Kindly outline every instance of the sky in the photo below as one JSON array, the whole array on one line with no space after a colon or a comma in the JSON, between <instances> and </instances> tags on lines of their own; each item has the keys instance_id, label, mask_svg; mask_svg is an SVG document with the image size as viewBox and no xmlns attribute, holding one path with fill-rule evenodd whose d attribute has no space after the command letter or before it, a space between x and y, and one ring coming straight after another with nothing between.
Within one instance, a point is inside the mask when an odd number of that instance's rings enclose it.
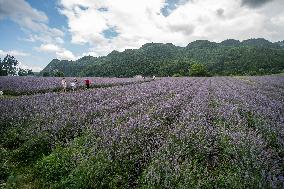
<instances>
[{"instance_id":1,"label":"sky","mask_svg":"<svg viewBox=\"0 0 284 189\"><path fill-rule=\"evenodd\" d=\"M234 39L243 40L251 38L265 38L273 42L284 40L284 0L0 0L0 59L8 54L13 55L20 62L21 67L39 71L45 67L53 58L61 59L74 60L87 55L98 56L104 56L114 50L122 51L126 49L136 49L149 42L172 43L178 46L184 46L195 40L208 40L218 42L228 39Z\"/></svg>"}]
</instances>

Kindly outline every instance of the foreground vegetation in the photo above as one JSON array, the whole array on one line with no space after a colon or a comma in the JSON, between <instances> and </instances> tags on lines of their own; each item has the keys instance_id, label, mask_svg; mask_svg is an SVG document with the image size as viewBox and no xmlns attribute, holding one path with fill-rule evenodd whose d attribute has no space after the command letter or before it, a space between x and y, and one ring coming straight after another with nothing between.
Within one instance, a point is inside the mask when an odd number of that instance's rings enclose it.
<instances>
[{"instance_id":1,"label":"foreground vegetation","mask_svg":"<svg viewBox=\"0 0 284 189\"><path fill-rule=\"evenodd\" d=\"M0 168L0 180L2 188L283 188L284 158L283 138L284 86L284 77L213 77L209 78L164 78L149 82L116 87L66 93L49 93L30 96L23 96L11 99L0 99Z\"/></svg>"}]
</instances>

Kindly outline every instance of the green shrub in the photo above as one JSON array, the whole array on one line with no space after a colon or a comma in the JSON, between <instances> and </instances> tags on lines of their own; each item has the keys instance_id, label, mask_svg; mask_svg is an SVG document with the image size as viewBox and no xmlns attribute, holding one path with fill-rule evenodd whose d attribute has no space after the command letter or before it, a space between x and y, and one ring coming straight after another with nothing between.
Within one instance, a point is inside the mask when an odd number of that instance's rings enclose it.
<instances>
[{"instance_id":1,"label":"green shrub","mask_svg":"<svg viewBox=\"0 0 284 189\"><path fill-rule=\"evenodd\" d=\"M48 186L58 182L69 174L71 170L75 168L75 163L73 159L72 158L72 154L71 149L58 147L56 150L49 155L45 156L40 160L36 163L35 168L36 177L40 179L43 184L43 185Z\"/></svg>"},{"instance_id":2,"label":"green shrub","mask_svg":"<svg viewBox=\"0 0 284 189\"><path fill-rule=\"evenodd\" d=\"M13 152L12 159L13 161L22 163L27 164L28 164L35 161L39 158L50 153L51 151L51 146L50 139L48 135L42 134L43 135L33 137L24 143L18 148Z\"/></svg>"},{"instance_id":3,"label":"green shrub","mask_svg":"<svg viewBox=\"0 0 284 189\"><path fill-rule=\"evenodd\" d=\"M173 77L183 77L181 74L177 73L172 76Z\"/></svg>"},{"instance_id":4,"label":"green shrub","mask_svg":"<svg viewBox=\"0 0 284 189\"><path fill-rule=\"evenodd\" d=\"M6 181L8 177L10 172L9 167L7 163L7 162L9 158L9 154L7 150L3 148L0 148L0 185Z\"/></svg>"},{"instance_id":5,"label":"green shrub","mask_svg":"<svg viewBox=\"0 0 284 189\"><path fill-rule=\"evenodd\" d=\"M210 75L207 69L204 64L197 63L193 63L195 64L192 64L189 72L189 75L195 77L203 77L208 76Z\"/></svg>"},{"instance_id":6,"label":"green shrub","mask_svg":"<svg viewBox=\"0 0 284 189\"><path fill-rule=\"evenodd\" d=\"M37 161L34 167L35 177L39 179L42 186L46 187L57 188L61 186L63 181L67 179L72 170L81 163L84 159L88 157L88 150L90 149L84 147L85 141L86 140L83 136L78 138L75 138L73 142L69 144L69 146L64 148L59 146L54 150L51 154L43 156L40 160Z\"/></svg>"},{"instance_id":7,"label":"green shrub","mask_svg":"<svg viewBox=\"0 0 284 189\"><path fill-rule=\"evenodd\" d=\"M75 168L73 172L65 180L60 183L63 184L59 187L66 188L79 188L77 189L86 188L125 188L129 188L129 179L130 175L129 174L133 168L133 162L129 161L128 162L123 160L121 161L113 160L108 157L107 153L103 152L98 152L95 156L91 157L88 161L83 162L82 164Z\"/></svg>"},{"instance_id":8,"label":"green shrub","mask_svg":"<svg viewBox=\"0 0 284 189\"><path fill-rule=\"evenodd\" d=\"M1 140L1 145L2 143L3 147L8 149L13 150L18 148L24 143L25 139L22 133L22 128L18 127L14 128L7 128L7 130L2 136L0 140Z\"/></svg>"}]
</instances>

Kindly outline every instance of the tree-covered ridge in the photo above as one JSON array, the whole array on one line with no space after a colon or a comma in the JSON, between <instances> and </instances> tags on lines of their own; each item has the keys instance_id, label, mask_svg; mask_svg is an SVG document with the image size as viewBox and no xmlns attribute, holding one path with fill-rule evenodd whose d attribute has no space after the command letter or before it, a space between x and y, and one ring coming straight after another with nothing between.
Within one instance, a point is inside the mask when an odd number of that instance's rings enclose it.
<instances>
[{"instance_id":1,"label":"tree-covered ridge","mask_svg":"<svg viewBox=\"0 0 284 189\"><path fill-rule=\"evenodd\" d=\"M231 39L226 40L220 43L212 42L205 40L198 40L188 44L186 47L179 47L169 43L147 43L138 49L127 49L122 52L114 51L106 56L98 57L86 56L76 61L59 60L55 59L51 61L49 65L40 74L52 75L56 72L63 72L65 76L85 76L108 77L131 77L137 75L142 75L149 76L153 75L160 76L171 76L175 75L188 76L192 65L203 64L209 75L256 75L280 73L284 70L284 41L281 41L273 43L263 38L257 39L250 39L242 41Z\"/></svg>"}]
</instances>

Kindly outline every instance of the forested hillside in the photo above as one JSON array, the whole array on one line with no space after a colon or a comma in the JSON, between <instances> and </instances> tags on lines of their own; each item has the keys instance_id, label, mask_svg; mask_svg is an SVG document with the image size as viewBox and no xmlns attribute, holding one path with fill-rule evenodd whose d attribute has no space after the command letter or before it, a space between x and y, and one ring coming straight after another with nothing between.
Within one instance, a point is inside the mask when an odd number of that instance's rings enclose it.
<instances>
[{"instance_id":1,"label":"forested hillside","mask_svg":"<svg viewBox=\"0 0 284 189\"><path fill-rule=\"evenodd\" d=\"M106 56L98 57L87 56L75 61L60 60L54 59L49 64L41 73L43 75L55 75L60 72L67 76L85 76L108 77L131 77L137 75L152 76L150 75L163 76L171 76L175 75L188 76L193 65L197 65L202 64L208 75L254 75L273 74L283 72L284 68L284 41L273 43L260 37L259 39L253 39L245 40L241 42L237 40L231 39L226 40L220 43L211 42L206 40L198 40L188 44L186 47L179 47L169 43L165 44L159 43L150 43L144 44L140 49L128 49L122 52L114 51Z\"/></svg>"}]
</instances>

